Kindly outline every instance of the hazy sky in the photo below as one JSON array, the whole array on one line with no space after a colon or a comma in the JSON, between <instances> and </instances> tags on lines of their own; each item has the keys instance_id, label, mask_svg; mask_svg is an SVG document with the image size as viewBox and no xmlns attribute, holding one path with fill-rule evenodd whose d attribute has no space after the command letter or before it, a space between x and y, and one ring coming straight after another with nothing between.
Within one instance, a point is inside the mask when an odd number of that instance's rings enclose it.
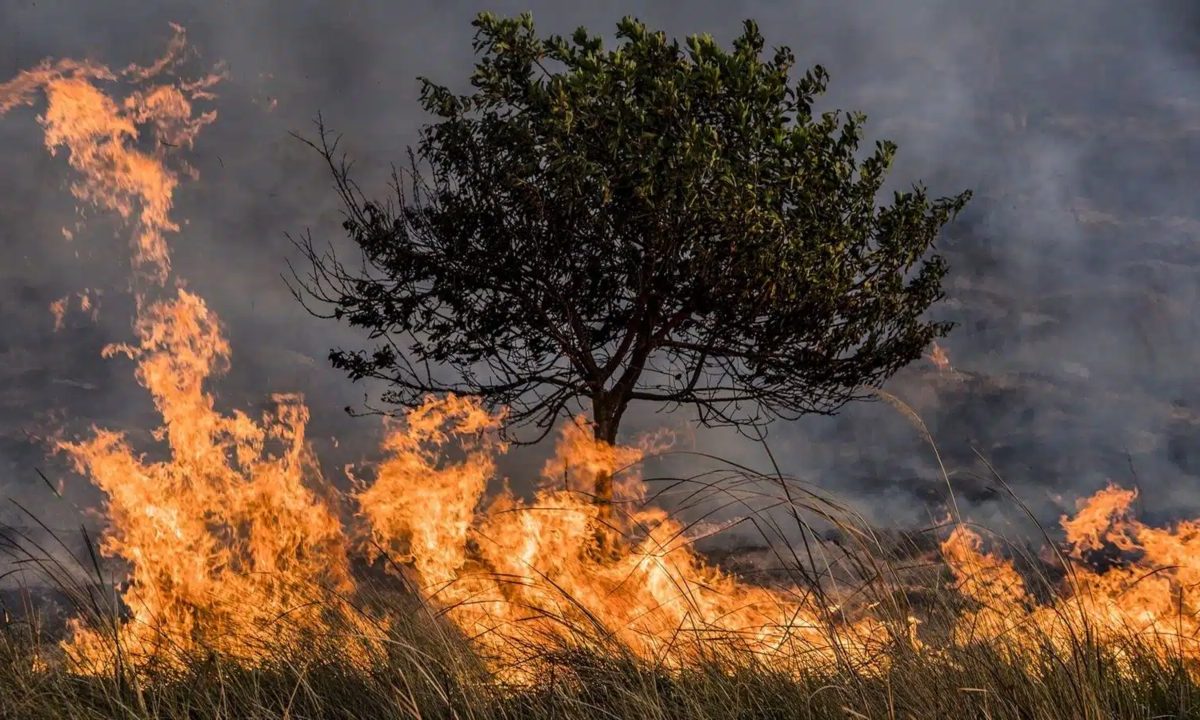
<instances>
[{"instance_id":1,"label":"hazy sky","mask_svg":"<svg viewBox=\"0 0 1200 720\"><path fill-rule=\"evenodd\" d=\"M340 409L364 395L326 365L328 348L357 342L355 331L306 316L279 279L292 250L284 234L310 228L320 238L337 239L338 210L322 163L288 133L309 133L318 111L339 134L368 188L381 179L424 121L416 104L417 75L462 87L472 65L470 19L483 9L508 14L530 9L542 30L563 33L581 24L608 34L619 17L631 13L675 36L705 31L728 40L747 16L758 20L770 45L789 44L803 64L822 63L833 75L825 107L865 110L869 136L896 139L902 151L893 176L900 186L922 178L940 195L972 187L978 198L940 245L953 263L948 303L939 311L960 324L946 345L961 375L939 375L921 363L888 387L919 409L958 473L954 479L975 511L988 517L1000 506L971 449L978 449L1047 517L1110 479L1141 484L1148 513L1200 512L1196 363L1200 346L1200 222L1193 197L1200 151L1200 89L1197 72L1200 5L1188 2L874 0L870 2L435 2L0 2L0 81L47 57L90 58L116 67L157 57L178 21L200 54L196 68L222 62L229 76L217 90L218 121L204 130L191 157L202 179L179 190L176 217L188 223L173 241L176 268L223 318L234 346L233 371L216 386L223 407L258 407L271 392L301 391L309 398L319 448L337 434L341 456L369 453L378 429L374 420L349 420ZM129 338L131 313L121 228L97 217L69 244L59 230L75 218L64 159L48 157L31 109L0 120L0 490L29 503L45 497L32 466L65 472L26 432L80 434L91 424L124 429L148 428L155 418L126 361L98 359L100 346ZM783 467L860 501L879 522L919 522L945 487L914 429L893 409L876 403L839 416L776 426L770 440ZM105 291L98 321L71 316L68 331L54 334L47 303L86 286ZM728 432L698 435L705 448L760 463L761 451ZM630 422L633 429L669 422L646 409ZM70 502L83 507L94 498L75 480Z\"/></svg>"}]
</instances>

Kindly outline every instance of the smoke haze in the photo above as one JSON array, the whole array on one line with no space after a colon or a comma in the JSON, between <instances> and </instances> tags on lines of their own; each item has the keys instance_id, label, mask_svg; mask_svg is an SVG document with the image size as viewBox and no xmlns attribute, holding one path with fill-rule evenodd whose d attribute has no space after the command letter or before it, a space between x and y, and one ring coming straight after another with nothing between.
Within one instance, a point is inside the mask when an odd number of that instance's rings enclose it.
<instances>
[{"instance_id":1,"label":"smoke haze","mask_svg":"<svg viewBox=\"0 0 1200 720\"><path fill-rule=\"evenodd\" d=\"M417 75L462 88L472 64L470 19L482 9L509 14L531 9L542 32L567 33L579 25L608 34L621 14L633 14L676 37L704 31L728 41L747 17L757 19L770 45L791 45L802 65L824 64L833 78L822 107L864 110L869 137L898 141L897 188L922 178L937 196L972 188L976 198L938 245L951 262L947 302L936 312L959 325L944 344L955 370L917 362L886 387L921 414L944 456L961 504L984 521L1009 504L977 452L1046 520L1110 480L1139 484L1148 517L1200 512L1200 401L1193 359L1200 356L1200 221L1192 195L1200 168L1200 94L1197 33L1200 9L1188 2L819 2L569 3L361 2L138 3L112 0L102 3L0 1L0 74L6 79L46 57L79 57L117 66L158 56L177 22L186 27L202 69L221 62L228 77L217 89L217 117L188 156L202 178L179 188L174 217L187 224L172 242L175 268L223 319L233 348L233 369L216 387L222 405L254 409L275 392L303 392L314 413L311 435L331 470L373 452L378 421L347 418L341 408L361 405L370 388L351 384L327 365L329 347L357 345L358 332L305 314L279 278L294 253L284 234L311 228L316 239L340 240L338 207L321 159L288 133L311 134L317 112L340 135L363 186L377 190L424 120L417 105ZM123 359L100 360L100 348L131 335L126 232L101 212L81 218L66 187L71 175L62 157L48 156L31 108L0 119L4 169L0 184L0 492L68 527L98 496L47 452L46 437L84 433L91 424L134 431L157 425L152 406ZM942 512L946 485L920 432L894 406L873 402L838 415L773 426L768 440L780 466L856 502L880 524L918 524ZM763 466L763 450L733 433L715 430L684 439L710 452ZM687 417L664 418L647 406L626 423L630 434L665 422L680 427ZM33 468L67 480L65 500L54 500ZM49 304L70 294L63 330L56 331ZM513 458L509 472L540 465L527 452ZM99 307L95 320L77 302L84 289Z\"/></svg>"}]
</instances>

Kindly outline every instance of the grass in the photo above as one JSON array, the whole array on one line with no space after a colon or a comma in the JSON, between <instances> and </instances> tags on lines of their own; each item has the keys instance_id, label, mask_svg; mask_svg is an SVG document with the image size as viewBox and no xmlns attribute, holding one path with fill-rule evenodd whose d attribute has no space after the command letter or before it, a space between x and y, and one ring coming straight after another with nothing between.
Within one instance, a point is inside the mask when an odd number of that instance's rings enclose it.
<instances>
[{"instance_id":1,"label":"grass","mask_svg":"<svg viewBox=\"0 0 1200 720\"><path fill-rule=\"evenodd\" d=\"M1124 670L1106 648L1083 645L1068 656L1048 652L1031 662L1015 663L991 647L960 649L938 658L900 654L883 673L843 671L786 675L753 665L697 667L667 673L618 653L606 655L566 650L545 656L546 672L531 686L507 687L491 679L464 644L418 624L395 630L389 637L389 651L365 668L350 664L334 642L283 650L253 669L212 657L192 659L182 671L143 675L79 676L61 668L35 669L30 666L31 648L18 629L8 628L0 645L0 718L461 718L465 719L574 718L1034 718L1172 718L1197 716L1197 686L1185 668L1146 653Z\"/></svg>"},{"instance_id":2,"label":"grass","mask_svg":"<svg viewBox=\"0 0 1200 720\"><path fill-rule=\"evenodd\" d=\"M1076 626L1069 642L1039 636L1037 627L1023 627L1025 654L1016 654L1003 642L950 642L971 601L955 591L946 568L930 558L928 538L908 538L884 548L877 541L866 558L858 551L844 551L863 584L855 590L904 637L904 624L912 614L921 617L921 646L895 640L873 661L841 659L831 665L772 667L751 654L721 648L684 667L669 668L639 658L594 627L578 627L554 641L543 640L523 683L506 683L440 611L423 603L391 574L359 572L359 591L352 603L331 603L326 629L281 646L265 644L257 662L248 663L210 653L172 656L173 662L130 669L112 632L113 666L101 674L80 674L63 658L51 607L30 598L4 611L0 638L0 718L267 719L455 718L463 720L644 718L648 719L787 718L958 718L1019 719L1200 718L1200 671L1186 659L1173 657L1134 635L1116 638ZM74 569L51 544L34 542L29 534L0 533L0 547L14 564L54 585L72 617L102 631L122 621L122 608L80 569L99 573L99 559L87 554ZM1022 567L1043 602L1070 603L1049 593L1062 580L1029 556ZM762 515L756 525L765 539L783 543L783 533ZM813 583L813 569L797 558L790 582ZM718 492L749 486L747 475L733 473ZM370 642L363 642L364 619L372 619ZM849 534L863 538L862 529L843 527ZM715 488L711 473L698 482ZM678 490L690 483L675 481L666 484ZM797 507L816 501L794 498Z\"/></svg>"}]
</instances>

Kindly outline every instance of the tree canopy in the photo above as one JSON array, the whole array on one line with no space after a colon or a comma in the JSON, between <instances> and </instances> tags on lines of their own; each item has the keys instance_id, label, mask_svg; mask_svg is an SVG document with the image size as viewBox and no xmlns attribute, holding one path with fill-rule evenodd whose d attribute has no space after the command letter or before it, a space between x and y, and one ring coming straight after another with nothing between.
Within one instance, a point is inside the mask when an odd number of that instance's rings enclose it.
<instances>
[{"instance_id":1,"label":"tree canopy","mask_svg":"<svg viewBox=\"0 0 1200 720\"><path fill-rule=\"evenodd\" d=\"M886 141L860 152L864 115L812 109L829 78L819 65L794 78L796 59L787 47L764 56L764 38L751 20L727 51L707 35L691 36L682 44L628 16L618 23L615 48L581 28L570 37L538 37L531 15L502 19L485 12L474 20L477 63L466 95L421 78L420 104L432 117L385 200L370 199L350 176L348 165L323 127L316 145L329 163L346 213L344 229L362 255L351 263L306 235L299 241L309 263L293 290L312 310L366 330L368 347L331 350L332 363L353 377L386 380L385 402L412 408L428 393L457 393L509 408L508 429L516 440L540 439L563 414L590 407L597 437L612 443L626 408L635 400L693 409L702 424L759 425L777 418L833 412L912 361L949 326L926 316L939 297L946 264L930 250L941 228L962 208L970 193L932 200L920 183L878 204L896 146Z\"/></svg>"}]
</instances>

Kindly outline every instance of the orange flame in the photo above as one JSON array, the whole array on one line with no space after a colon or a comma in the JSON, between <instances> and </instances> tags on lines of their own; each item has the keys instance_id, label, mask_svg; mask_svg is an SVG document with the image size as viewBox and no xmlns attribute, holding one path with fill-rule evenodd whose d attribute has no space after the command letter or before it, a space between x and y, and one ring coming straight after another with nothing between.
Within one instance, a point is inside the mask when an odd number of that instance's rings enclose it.
<instances>
[{"instance_id":1,"label":"orange flame","mask_svg":"<svg viewBox=\"0 0 1200 720\"><path fill-rule=\"evenodd\" d=\"M103 293L98 290L85 289L85 290L75 294L80 311L88 314L94 322L98 317L99 311L98 297ZM66 295L53 301L49 305L49 310L54 321L54 328L55 332L61 331L65 325L66 315L70 308L72 296Z\"/></svg>"},{"instance_id":2,"label":"orange flame","mask_svg":"<svg viewBox=\"0 0 1200 720\"><path fill-rule=\"evenodd\" d=\"M929 359L939 371L943 372L952 369L950 359L948 354L944 348L935 341L932 345L932 349L928 356Z\"/></svg>"},{"instance_id":3,"label":"orange flame","mask_svg":"<svg viewBox=\"0 0 1200 720\"><path fill-rule=\"evenodd\" d=\"M1186 520L1165 528L1151 527L1132 517L1131 508L1138 492L1110 486L1079 502L1077 514L1060 520L1068 542L1065 558L1071 573L1052 604L1036 601L1010 560L985 552L979 535L961 527L943 544L943 552L964 594L976 602L979 609L965 616L959 626L963 641L1000 641L1019 652L1035 649L1041 637L1065 649L1085 634L1120 649L1132 638L1161 655L1200 662L1200 626L1195 589L1200 583L1200 521ZM1108 547L1116 558L1100 567L1087 556Z\"/></svg>"},{"instance_id":4,"label":"orange flame","mask_svg":"<svg viewBox=\"0 0 1200 720\"><path fill-rule=\"evenodd\" d=\"M60 331L64 325L67 306L70 296L65 296L52 301L49 306L49 309L54 321L54 328L55 332Z\"/></svg>"},{"instance_id":5,"label":"orange flame","mask_svg":"<svg viewBox=\"0 0 1200 720\"><path fill-rule=\"evenodd\" d=\"M320 480L318 466L303 438L309 412L296 397L275 396L276 408L257 421L241 413L222 415L202 385L228 362L229 349L212 314L199 297L181 290L176 300L153 304L138 322L139 344L109 349L138 359L138 380L150 391L165 424L155 435L166 444L167 460L149 461L137 454L120 433L98 430L92 439L60 446L106 495L105 510L110 524L100 549L106 554L124 558L131 567L124 600L132 616L120 628L120 647L135 662L180 656L203 649L246 659L258 657L266 646L300 632L320 629L324 593L349 593L351 584L340 522L334 510L309 487ZM79 624L67 650L85 666L111 663L112 642Z\"/></svg>"},{"instance_id":6,"label":"orange flame","mask_svg":"<svg viewBox=\"0 0 1200 720\"><path fill-rule=\"evenodd\" d=\"M249 660L260 656L265 646L322 628L329 595L353 590L341 524L333 507L312 488L322 485L317 463L304 439L309 413L297 396L275 396L276 408L256 420L240 412L219 413L205 383L228 367L230 349L213 314L200 297L180 289L175 296L148 303L138 291L137 344L110 346L105 355L125 354L137 361L137 379L151 394L164 423L154 434L162 460L148 460L119 433L98 429L92 438L58 445L105 494L108 525L100 550L125 560L129 569L123 601L130 615L114 639L78 622L66 650L83 668L99 670L112 665L117 647L136 665L150 661L171 662L202 649ZM118 74L96 64L48 61L0 86L0 114L44 92L47 108L39 118L51 154L64 147L77 178L70 188L78 201L116 213L135 226L133 255L141 276L159 286L166 281L171 264L165 236L180 227L169 217L180 173L195 175L185 162L168 167L169 153L190 145L202 128L216 119L215 111L195 112L193 101L210 98L217 74L189 83L156 80L188 53L182 28L177 27L166 54L148 67L129 66ZM118 80L136 86L120 103L97 85ZM67 298L51 306L57 326L61 326ZM92 309L90 294L80 294L81 310ZM155 144L151 151L137 147L147 137Z\"/></svg>"},{"instance_id":7,"label":"orange flame","mask_svg":"<svg viewBox=\"0 0 1200 720\"><path fill-rule=\"evenodd\" d=\"M565 425L554 459L547 464L543 487L528 502L505 490L488 503L484 492L494 469L494 454L505 447L493 436L501 418L486 416L475 402L451 397L445 402L430 401L409 415L406 427L393 431L386 443L390 456L380 467L376 483L356 496L378 550L411 564L427 597L446 612L500 667L508 668L551 646L609 638L656 662L674 666L745 650L778 665L832 663L839 650L831 636L830 615L812 596L797 589L774 590L745 584L706 561L691 545L686 528L656 507L636 509L615 520L628 541L615 552L601 552L597 545L598 508L587 495L557 488L560 473L582 472L581 481L590 481L597 470L611 471L639 460L645 448L614 447L595 441L580 422ZM860 657L887 638L882 624L863 619L842 629L843 650ZM462 460L445 461L450 439L459 444ZM634 477L625 483L631 494L640 495L641 482Z\"/></svg>"},{"instance_id":8,"label":"orange flame","mask_svg":"<svg viewBox=\"0 0 1200 720\"><path fill-rule=\"evenodd\" d=\"M44 129L44 142L51 154L66 148L70 165L80 176L70 187L78 201L117 213L126 220L136 217L134 260L147 276L161 284L167 279L170 263L165 234L179 230L170 213L180 172L193 173L185 163L173 171L163 161L170 150L190 146L202 128L216 119L215 111L195 113L192 102L212 97L209 90L221 77L214 73L194 82L153 84L138 88L119 103L96 86L98 82L128 81L145 84L181 60L187 48L183 29L173 25L175 33L166 53L148 68L132 65L117 74L102 65L66 60L53 63L48 60L0 85L0 116L17 106L33 104L39 91L45 95L46 109L38 119ZM145 134L153 144L151 152L136 147Z\"/></svg>"}]
</instances>

